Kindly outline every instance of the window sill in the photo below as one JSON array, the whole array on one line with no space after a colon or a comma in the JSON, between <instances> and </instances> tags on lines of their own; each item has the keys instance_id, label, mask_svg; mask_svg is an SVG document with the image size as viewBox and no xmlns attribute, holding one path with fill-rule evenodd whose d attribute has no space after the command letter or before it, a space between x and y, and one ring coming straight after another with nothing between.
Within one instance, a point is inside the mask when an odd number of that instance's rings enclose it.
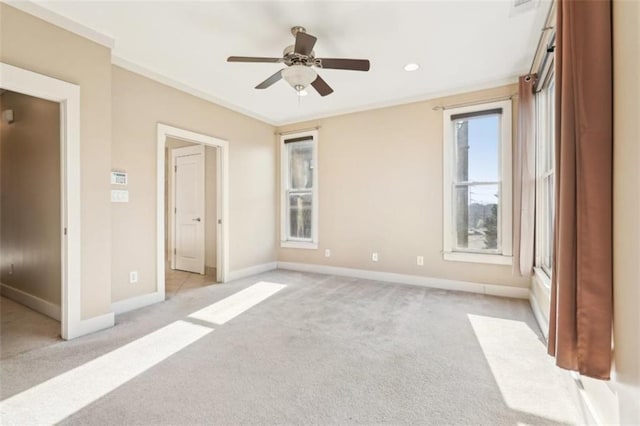
<instances>
[{"instance_id":1,"label":"window sill","mask_svg":"<svg viewBox=\"0 0 640 426\"><path fill-rule=\"evenodd\" d=\"M451 261L492 264L505 265L512 265L512 257L503 255L495 254L469 253L467 252L444 252L444 260Z\"/></svg>"},{"instance_id":2,"label":"window sill","mask_svg":"<svg viewBox=\"0 0 640 426\"><path fill-rule=\"evenodd\" d=\"M281 248L285 248L308 249L318 249L318 244L315 242L293 241L281 241Z\"/></svg>"}]
</instances>

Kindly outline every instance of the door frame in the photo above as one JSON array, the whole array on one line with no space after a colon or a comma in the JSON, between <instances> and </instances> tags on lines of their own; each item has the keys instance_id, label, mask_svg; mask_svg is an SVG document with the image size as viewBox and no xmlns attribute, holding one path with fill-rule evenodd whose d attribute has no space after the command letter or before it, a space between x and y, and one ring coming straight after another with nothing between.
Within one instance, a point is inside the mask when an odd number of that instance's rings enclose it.
<instances>
[{"instance_id":1,"label":"door frame","mask_svg":"<svg viewBox=\"0 0 640 426\"><path fill-rule=\"evenodd\" d=\"M61 203L61 305L60 309L61 337L66 340L74 338L92 331L86 322L81 319L81 199L80 188L81 184L80 163L80 86L0 62L0 88L55 102L60 105L60 131Z\"/></svg>"},{"instance_id":2,"label":"door frame","mask_svg":"<svg viewBox=\"0 0 640 426\"><path fill-rule=\"evenodd\" d=\"M228 189L229 167L229 161L228 142L222 139L164 124L158 122L157 127L157 188L156 225L157 233L156 242L157 252L156 256L157 268L157 292L163 301L165 297L165 261L166 257L165 238L165 175L166 157L165 150L167 137L207 146L217 147L217 176L216 189L218 222L216 239L217 243L217 282L226 282L229 274L229 240L228 207L229 193Z\"/></svg>"},{"instance_id":3,"label":"door frame","mask_svg":"<svg viewBox=\"0 0 640 426\"><path fill-rule=\"evenodd\" d=\"M204 145L199 144L178 148L171 149L171 166L169 170L171 185L171 190L169 194L169 207L168 211L169 215L169 224L170 244L169 248L171 257L171 268L176 270L176 215L175 211L176 203L176 179L177 175L175 169L177 157L188 156L184 154L178 156L175 151L188 150L194 152L190 155L202 155L202 160L204 164L203 171L203 187L206 191L206 154ZM205 211L202 216L203 228L202 232L204 234L202 242L203 262L203 273L206 273L206 206L203 207ZM206 192L202 201L205 206ZM216 254L219 248L216 246ZM217 211L215 220L217 221ZM216 263L216 272L218 267Z\"/></svg>"}]
</instances>

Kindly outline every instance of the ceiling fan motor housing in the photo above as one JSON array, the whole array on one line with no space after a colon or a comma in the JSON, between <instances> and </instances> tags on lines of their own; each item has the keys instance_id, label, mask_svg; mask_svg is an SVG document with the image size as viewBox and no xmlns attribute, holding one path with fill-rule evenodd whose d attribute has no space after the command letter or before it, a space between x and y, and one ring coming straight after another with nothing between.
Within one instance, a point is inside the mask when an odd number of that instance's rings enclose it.
<instances>
[{"instance_id":1,"label":"ceiling fan motor housing","mask_svg":"<svg viewBox=\"0 0 640 426\"><path fill-rule=\"evenodd\" d=\"M313 51L308 55L302 55L299 53L295 52L295 45L290 45L285 48L283 52L283 56L285 64L289 66L293 65L298 64L309 66L316 65L315 52Z\"/></svg>"}]
</instances>

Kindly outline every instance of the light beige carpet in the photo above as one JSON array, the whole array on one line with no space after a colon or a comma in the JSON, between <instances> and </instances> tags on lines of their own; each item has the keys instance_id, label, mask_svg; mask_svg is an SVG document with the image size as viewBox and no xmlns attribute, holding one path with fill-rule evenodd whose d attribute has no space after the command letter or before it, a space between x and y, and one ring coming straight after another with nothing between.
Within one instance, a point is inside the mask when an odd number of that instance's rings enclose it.
<instances>
[{"instance_id":1,"label":"light beige carpet","mask_svg":"<svg viewBox=\"0 0 640 426\"><path fill-rule=\"evenodd\" d=\"M527 301L314 274L274 271L232 283L199 288L177 294L167 302L119 316L115 328L69 342L62 342L3 360L0 372L3 400L121 346L262 280L288 286L115 390L67 418L62 423L84 425L123 424L376 424L484 424L488 425L575 424L582 420L573 398L568 374L554 367L551 359L546 355L542 339Z\"/></svg>"}]
</instances>

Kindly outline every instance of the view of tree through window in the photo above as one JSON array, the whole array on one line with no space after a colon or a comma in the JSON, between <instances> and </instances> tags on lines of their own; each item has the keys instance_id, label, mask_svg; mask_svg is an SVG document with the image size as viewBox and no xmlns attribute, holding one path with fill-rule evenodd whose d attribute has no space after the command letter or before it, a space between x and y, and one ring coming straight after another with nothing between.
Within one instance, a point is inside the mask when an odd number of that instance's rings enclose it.
<instances>
[{"instance_id":1,"label":"view of tree through window","mask_svg":"<svg viewBox=\"0 0 640 426\"><path fill-rule=\"evenodd\" d=\"M456 248L460 250L481 251L500 251L500 238L499 234L500 224L499 208L500 198L500 123L501 117L499 113L481 114L453 121L455 133L455 168L454 183L455 193L454 200L455 218Z\"/></svg>"},{"instance_id":2,"label":"view of tree through window","mask_svg":"<svg viewBox=\"0 0 640 426\"><path fill-rule=\"evenodd\" d=\"M303 240L308 240L312 238L312 210L313 188L313 149L312 142L308 141L287 144L289 164L289 184L288 197L289 219L289 234L291 238Z\"/></svg>"}]
</instances>

